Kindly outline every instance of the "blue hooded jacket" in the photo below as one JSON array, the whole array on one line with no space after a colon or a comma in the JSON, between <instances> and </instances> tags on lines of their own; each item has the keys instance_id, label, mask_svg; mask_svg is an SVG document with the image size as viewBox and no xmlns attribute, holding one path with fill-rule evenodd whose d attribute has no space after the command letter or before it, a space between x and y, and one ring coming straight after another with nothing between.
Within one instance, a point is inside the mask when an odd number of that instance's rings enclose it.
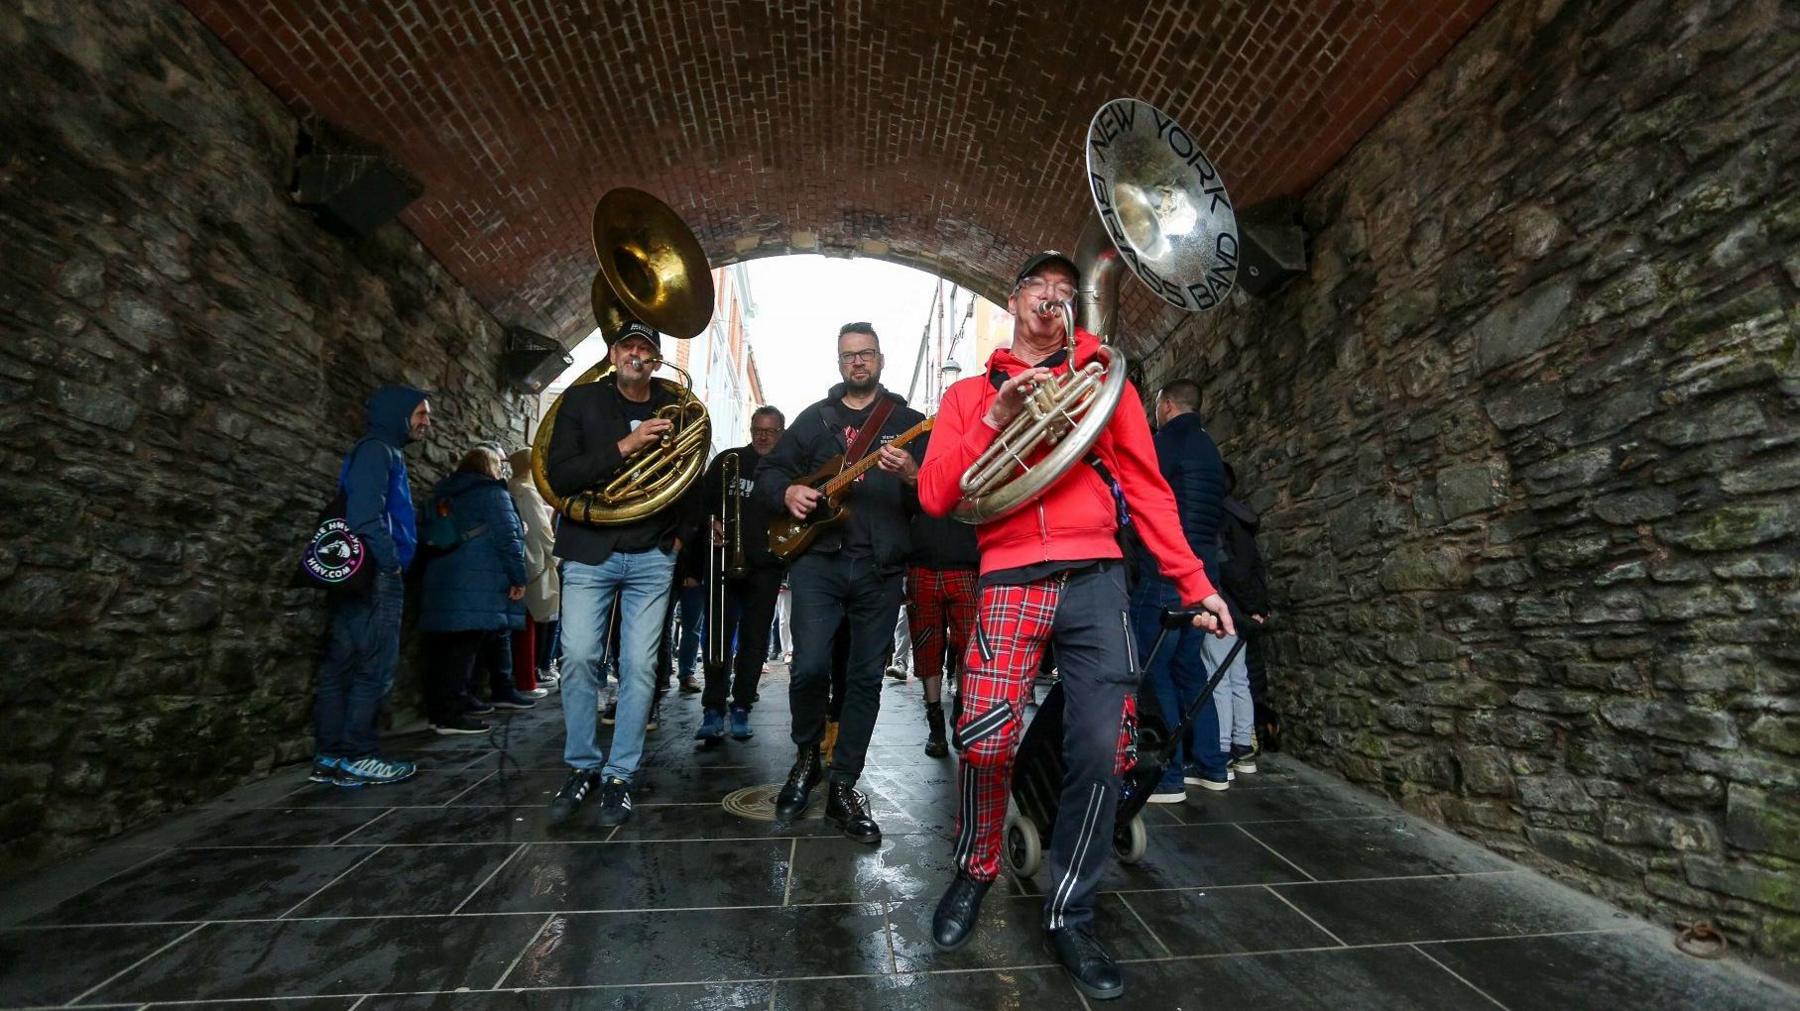
<instances>
[{"instance_id":1,"label":"blue hooded jacket","mask_svg":"<svg viewBox=\"0 0 1800 1011\"><path fill-rule=\"evenodd\" d=\"M504 483L477 473L457 472L440 482L433 491L430 506L434 510L439 499L448 500L458 534L468 539L453 549L430 560L424 567L419 617L421 632L492 631L523 628L525 602L508 600L508 588L527 584L522 528L511 497Z\"/></svg>"},{"instance_id":2,"label":"blue hooded jacket","mask_svg":"<svg viewBox=\"0 0 1800 1011\"><path fill-rule=\"evenodd\" d=\"M412 560L416 546L416 521L403 450L411 438L410 417L427 395L424 391L408 386L385 385L375 390L367 402L366 433L348 454L340 472L340 485L346 493L346 523L365 541L382 571L406 568Z\"/></svg>"},{"instance_id":3,"label":"blue hooded jacket","mask_svg":"<svg viewBox=\"0 0 1800 1011\"><path fill-rule=\"evenodd\" d=\"M1187 412L1170 419L1154 434L1154 442L1159 468L1174 494L1182 530L1191 549L1205 566L1216 586L1219 561L1218 533L1224 509L1225 491L1224 463L1220 452L1197 413ZM1147 551L1140 558L1140 572L1156 573Z\"/></svg>"}]
</instances>

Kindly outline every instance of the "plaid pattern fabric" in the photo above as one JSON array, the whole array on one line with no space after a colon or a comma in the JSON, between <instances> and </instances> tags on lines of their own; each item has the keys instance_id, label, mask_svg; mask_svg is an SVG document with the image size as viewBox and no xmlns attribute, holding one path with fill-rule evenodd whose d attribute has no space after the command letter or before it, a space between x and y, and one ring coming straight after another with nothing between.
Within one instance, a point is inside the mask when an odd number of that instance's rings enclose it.
<instances>
[{"instance_id":1,"label":"plaid pattern fabric","mask_svg":"<svg viewBox=\"0 0 1800 1011\"><path fill-rule=\"evenodd\" d=\"M1023 732L1023 711L1050 635L1063 584L1058 578L1025 585L992 586L981 589L979 615L965 653L961 680L962 706L954 738L961 754L955 861L963 871L976 880L991 881L999 876L1002 840L1013 759Z\"/></svg>"},{"instance_id":2,"label":"plaid pattern fabric","mask_svg":"<svg viewBox=\"0 0 1800 1011\"><path fill-rule=\"evenodd\" d=\"M977 589L976 571L967 569L938 570L912 566L907 573L907 610L914 660L914 669L919 677L935 676L944 670L947 631L948 656L959 661L966 650L975 613Z\"/></svg>"}]
</instances>

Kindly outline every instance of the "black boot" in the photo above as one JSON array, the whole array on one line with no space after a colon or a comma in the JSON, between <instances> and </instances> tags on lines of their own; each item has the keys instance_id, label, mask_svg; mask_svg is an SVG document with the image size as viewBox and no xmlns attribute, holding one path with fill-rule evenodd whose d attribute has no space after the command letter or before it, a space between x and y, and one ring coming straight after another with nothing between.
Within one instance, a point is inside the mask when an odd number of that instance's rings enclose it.
<instances>
[{"instance_id":1,"label":"black boot","mask_svg":"<svg viewBox=\"0 0 1800 1011\"><path fill-rule=\"evenodd\" d=\"M1071 977L1077 989L1090 998L1101 1000L1113 999L1122 996L1124 987L1121 973L1110 955L1093 934L1090 926L1084 925L1046 931L1045 943Z\"/></svg>"},{"instance_id":2,"label":"black boot","mask_svg":"<svg viewBox=\"0 0 1800 1011\"><path fill-rule=\"evenodd\" d=\"M968 940L978 919L981 902L993 882L975 880L959 870L953 881L941 898L933 918L933 943L940 951L953 951L963 946Z\"/></svg>"},{"instance_id":3,"label":"black boot","mask_svg":"<svg viewBox=\"0 0 1800 1011\"><path fill-rule=\"evenodd\" d=\"M928 757L941 758L948 754L944 713L941 702L927 702L926 707L926 715L928 726L928 739L925 745L925 752Z\"/></svg>"},{"instance_id":4,"label":"black boot","mask_svg":"<svg viewBox=\"0 0 1800 1011\"><path fill-rule=\"evenodd\" d=\"M834 777L830 782L825 815L843 831L845 836L855 841L871 845L878 845L881 840L880 829L869 813L866 797L854 789L852 781Z\"/></svg>"},{"instance_id":5,"label":"black boot","mask_svg":"<svg viewBox=\"0 0 1800 1011\"><path fill-rule=\"evenodd\" d=\"M822 773L818 746L814 745L800 747L797 759L777 797L776 808L777 820L784 822L790 821L804 813L813 787L817 785Z\"/></svg>"}]
</instances>

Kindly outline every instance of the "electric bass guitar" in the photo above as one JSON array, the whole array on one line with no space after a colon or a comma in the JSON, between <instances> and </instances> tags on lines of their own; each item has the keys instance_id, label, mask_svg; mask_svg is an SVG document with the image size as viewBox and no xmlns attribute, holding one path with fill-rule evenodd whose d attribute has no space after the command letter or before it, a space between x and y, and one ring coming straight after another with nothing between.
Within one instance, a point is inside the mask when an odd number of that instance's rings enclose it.
<instances>
[{"instance_id":1,"label":"electric bass guitar","mask_svg":"<svg viewBox=\"0 0 1800 1011\"><path fill-rule=\"evenodd\" d=\"M796 479L793 483L816 488L824 495L806 519L796 520L785 509L768 523L770 551L785 563L791 563L807 550L827 528L843 523L852 511L844 503L855 481L878 463L878 453L871 451L853 465L845 468L843 454L836 455L812 473ZM894 438L887 446L902 448L911 441L931 430L934 419L928 418Z\"/></svg>"}]
</instances>

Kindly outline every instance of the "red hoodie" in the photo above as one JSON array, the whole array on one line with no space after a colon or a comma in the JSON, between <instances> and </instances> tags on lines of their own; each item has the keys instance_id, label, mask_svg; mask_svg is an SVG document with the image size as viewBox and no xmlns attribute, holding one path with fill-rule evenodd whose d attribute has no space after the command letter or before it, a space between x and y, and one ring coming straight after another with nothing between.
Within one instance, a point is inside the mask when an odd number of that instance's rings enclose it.
<instances>
[{"instance_id":1,"label":"red hoodie","mask_svg":"<svg viewBox=\"0 0 1800 1011\"><path fill-rule=\"evenodd\" d=\"M1050 561L1121 557L1116 539L1117 521L1112 494L1093 468L1081 462L1030 504L1003 518L977 526L982 574ZM1173 495L1158 467L1155 448L1134 386L1128 382L1119 406L1092 449L1121 485L1141 540L1156 559L1161 572L1173 581L1183 603L1193 605L1216 592L1183 535ZM983 418L998 393L985 373L959 381L945 391L917 482L921 507L932 516L948 515L961 499L960 478L999 434ZM997 369L1009 377L1031 367L1001 347L988 359L988 374ZM1100 342L1093 334L1077 329L1076 366L1084 365L1096 357ZM1066 363L1053 370L1062 375L1071 367Z\"/></svg>"}]
</instances>

